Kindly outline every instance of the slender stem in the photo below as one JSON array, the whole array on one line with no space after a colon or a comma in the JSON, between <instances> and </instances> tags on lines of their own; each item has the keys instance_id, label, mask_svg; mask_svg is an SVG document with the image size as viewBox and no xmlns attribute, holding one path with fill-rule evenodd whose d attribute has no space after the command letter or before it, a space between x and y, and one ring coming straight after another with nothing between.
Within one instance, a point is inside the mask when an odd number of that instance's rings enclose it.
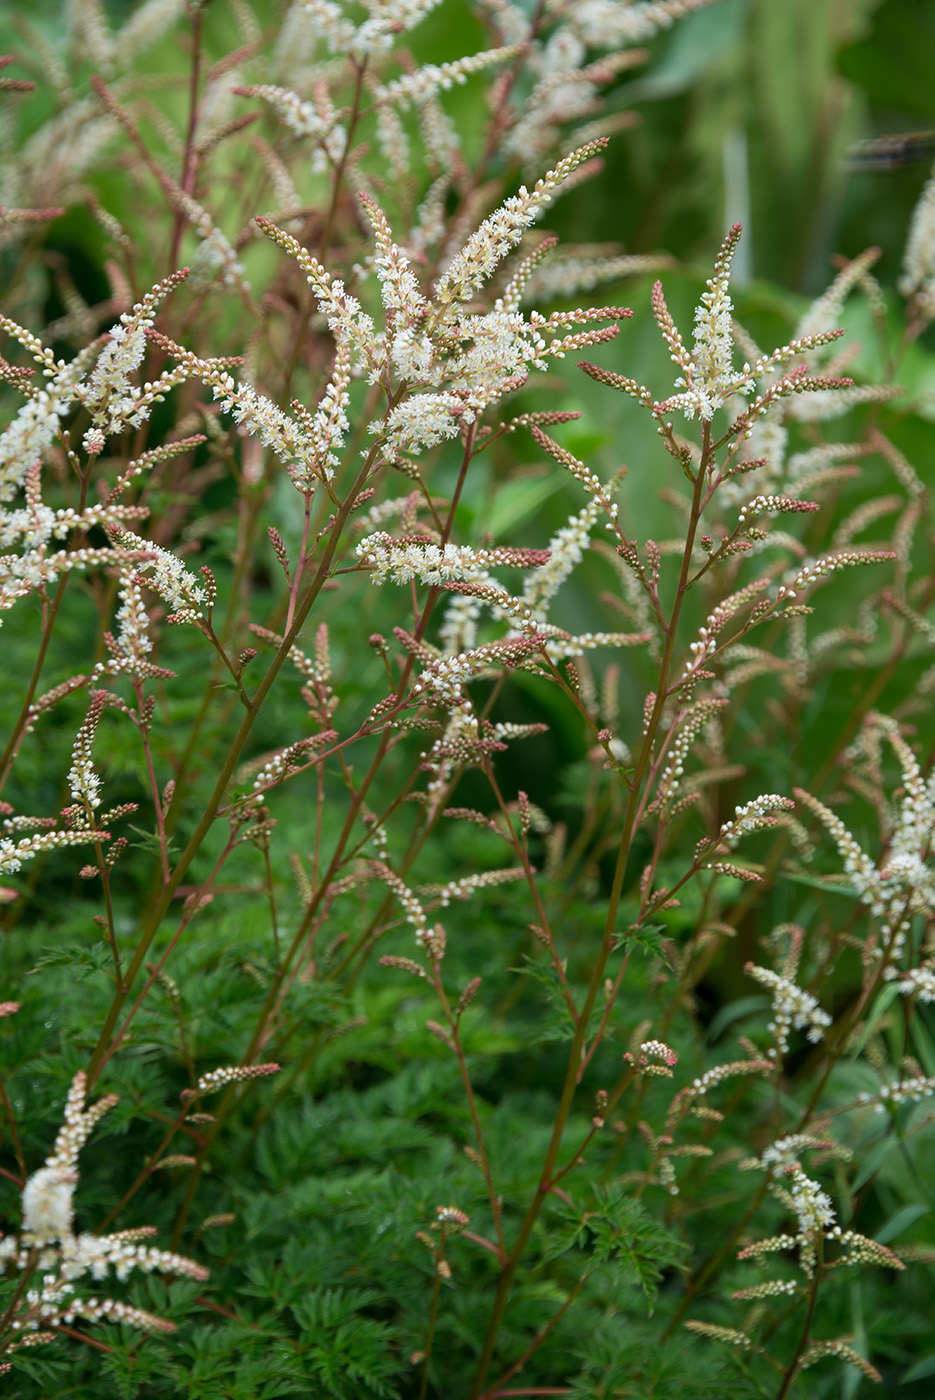
<instances>
[{"instance_id":1,"label":"slender stem","mask_svg":"<svg viewBox=\"0 0 935 1400\"><path fill-rule=\"evenodd\" d=\"M434 1274L432 1297L426 1337L419 1396L419 1400L425 1400L427 1393L429 1377L429 1367L439 1306L441 1279L440 1266L443 1260L444 1248L444 1238L439 1242L439 1249L436 1259L436 1266Z\"/></svg>"},{"instance_id":2,"label":"slender stem","mask_svg":"<svg viewBox=\"0 0 935 1400\"><path fill-rule=\"evenodd\" d=\"M539 893L533 869L529 861L526 845L517 838L511 817L496 780L492 767L489 763L485 765L485 775L493 791L509 831L512 845L523 867L540 923L562 991L568 1012L573 1022L578 1020L578 1012L568 982L564 966L558 952L548 918Z\"/></svg>"},{"instance_id":3,"label":"slender stem","mask_svg":"<svg viewBox=\"0 0 935 1400\"><path fill-rule=\"evenodd\" d=\"M43 627L39 648L20 711L5 749L0 759L0 791L2 791L30 719L30 713L55 624L71 574L70 569L64 569L52 600L44 610ZM90 457L84 472L80 475L79 494L76 510L80 514L86 507L93 457ZM76 549L82 545L84 538L83 532L73 536L72 547Z\"/></svg>"},{"instance_id":4,"label":"slender stem","mask_svg":"<svg viewBox=\"0 0 935 1400\"><path fill-rule=\"evenodd\" d=\"M494 1397L510 1393L502 1390L503 1385L521 1370L546 1339L580 1293L587 1281L587 1274L577 1281L564 1301L518 1360L511 1365L480 1400L494 1400ZM531 1394L536 1392L528 1391L514 1392L514 1394ZM563 1391L554 1393L568 1393Z\"/></svg>"},{"instance_id":5,"label":"slender stem","mask_svg":"<svg viewBox=\"0 0 935 1400\"><path fill-rule=\"evenodd\" d=\"M259 712L306 619L329 576L339 541L347 519L371 469L372 452L368 457L345 501L338 512L319 566L293 622L256 692L249 710L244 714L212 794L198 824L169 879L164 885L147 920L134 956L126 971L125 982L127 989L131 987L144 961L173 897L191 862L198 853L213 822ZM118 991L110 1008L89 1065L89 1088L94 1085L124 1001L125 993Z\"/></svg>"},{"instance_id":6,"label":"slender stem","mask_svg":"<svg viewBox=\"0 0 935 1400\"><path fill-rule=\"evenodd\" d=\"M506 1262L507 1252L502 1227L501 1209L494 1186L486 1144L480 1121L476 1099L461 1041L458 1021L459 1017L452 1013L441 980L439 964L436 960L433 967L436 992L439 996L449 1028L460 1070L474 1130L499 1247L498 1260L502 1266Z\"/></svg>"},{"instance_id":7,"label":"slender stem","mask_svg":"<svg viewBox=\"0 0 935 1400\"><path fill-rule=\"evenodd\" d=\"M183 1128L184 1121L188 1108L187 1104L182 1109L165 1134L163 1140L148 1161L144 1169L112 1209L97 1225L95 1233L99 1234L104 1231L147 1180L177 1133Z\"/></svg>"},{"instance_id":8,"label":"slender stem","mask_svg":"<svg viewBox=\"0 0 935 1400\"><path fill-rule=\"evenodd\" d=\"M344 175L361 109L360 105L367 62L366 57L362 63L354 62L356 69L355 87L343 150L334 174L331 200L319 248L319 261L325 264L330 248ZM308 328L314 310L314 299L307 293L301 323L294 336L292 355L286 368L280 400L282 407L288 402L294 377L305 345Z\"/></svg>"},{"instance_id":9,"label":"slender stem","mask_svg":"<svg viewBox=\"0 0 935 1400\"><path fill-rule=\"evenodd\" d=\"M194 159L194 142L198 119L202 34L202 9L200 5L189 6L189 15L192 26L191 66L189 80L189 107L180 186L186 194L191 195L193 189L195 172ZM168 264L168 272L174 271L178 265L179 248L187 219L181 209L176 208Z\"/></svg>"},{"instance_id":10,"label":"slender stem","mask_svg":"<svg viewBox=\"0 0 935 1400\"><path fill-rule=\"evenodd\" d=\"M821 1239L819 1235L817 1246L818 1257L816 1262L814 1275L811 1282L806 1313L796 1351L786 1370L779 1390L776 1395L776 1400L786 1400L800 1369L800 1362L808 1344L816 1307L819 1286L822 1276Z\"/></svg>"},{"instance_id":11,"label":"slender stem","mask_svg":"<svg viewBox=\"0 0 935 1400\"><path fill-rule=\"evenodd\" d=\"M683 551L679 581L667 627L656 696L634 774L626 808L603 935L574 1034L560 1100L539 1183L500 1279L469 1400L478 1400L490 1366L514 1277L553 1182L553 1175L578 1083L591 1016L614 945L617 916L624 887L630 851L640 809L644 804L643 784L651 765L655 741L663 713L683 603L688 590L692 556L711 451L710 426L705 424L700 467L694 483L692 510Z\"/></svg>"},{"instance_id":12,"label":"slender stem","mask_svg":"<svg viewBox=\"0 0 935 1400\"><path fill-rule=\"evenodd\" d=\"M0 1098L9 1130L13 1150L20 1172L20 1178L17 1184L21 1187L25 1184L28 1174L12 1107L8 1096L4 1079L0 1073Z\"/></svg>"},{"instance_id":13,"label":"slender stem","mask_svg":"<svg viewBox=\"0 0 935 1400\"><path fill-rule=\"evenodd\" d=\"M98 1076L106 1063L117 1050L125 1038L133 1020L180 938L198 909L200 900L196 899L189 903L176 931L155 966L147 965L152 970L120 1028L116 1033L101 1058L97 1071ZM199 895L207 893L235 844L233 837L231 837L215 864L213 869L207 879L200 888ZM129 990L125 984L124 991Z\"/></svg>"}]
</instances>

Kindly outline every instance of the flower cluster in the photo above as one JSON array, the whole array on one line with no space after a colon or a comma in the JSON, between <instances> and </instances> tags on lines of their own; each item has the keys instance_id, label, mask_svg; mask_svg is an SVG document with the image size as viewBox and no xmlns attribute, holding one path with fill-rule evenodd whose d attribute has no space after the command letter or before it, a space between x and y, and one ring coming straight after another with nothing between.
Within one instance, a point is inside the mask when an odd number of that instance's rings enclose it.
<instances>
[{"instance_id":1,"label":"flower cluster","mask_svg":"<svg viewBox=\"0 0 935 1400\"><path fill-rule=\"evenodd\" d=\"M269 83L249 86L238 86L234 90L238 95L257 98L267 103L288 130L297 136L313 138L313 144L310 154L309 169L316 174L326 174L330 164L340 162L345 150L347 137L345 128L337 119L329 104L304 100L290 89Z\"/></svg>"},{"instance_id":2,"label":"flower cluster","mask_svg":"<svg viewBox=\"0 0 935 1400\"><path fill-rule=\"evenodd\" d=\"M417 941L421 946L429 936L427 915L419 899L398 875L388 866L382 862L370 862L371 867L374 872L396 895L403 907L407 920L415 931Z\"/></svg>"},{"instance_id":3,"label":"flower cluster","mask_svg":"<svg viewBox=\"0 0 935 1400\"><path fill-rule=\"evenodd\" d=\"M771 993L773 1004L773 1017L768 1026L777 1043L767 1051L770 1058L779 1058L788 1051L790 1029L803 1029L812 1043L819 1042L832 1022L830 1015L821 1009L815 997L798 986L790 979L771 970L748 963L743 970Z\"/></svg>"},{"instance_id":4,"label":"flower cluster","mask_svg":"<svg viewBox=\"0 0 935 1400\"><path fill-rule=\"evenodd\" d=\"M156 1232L148 1227L109 1234L74 1233L73 1194L78 1181L78 1154L98 1121L118 1102L115 1095L107 1095L86 1107L86 1076L81 1072L74 1078L67 1098L63 1125L43 1166L28 1178L22 1190L22 1216L19 1234L0 1238L0 1267L25 1275L27 1284L9 1324L12 1334L37 1334L40 1328L68 1326L78 1317L91 1321L118 1320L148 1330L173 1331L174 1324L117 1300L82 1296L74 1285L86 1276L101 1281L111 1273L121 1282L134 1270L157 1272L204 1281L209 1271L186 1257L138 1242ZM42 1274L40 1286L27 1286L36 1269Z\"/></svg>"},{"instance_id":5,"label":"flower cluster","mask_svg":"<svg viewBox=\"0 0 935 1400\"><path fill-rule=\"evenodd\" d=\"M789 1192L798 1221L798 1235L801 1240L810 1240L835 1224L835 1216L833 1205L829 1196L796 1165L789 1169Z\"/></svg>"},{"instance_id":6,"label":"flower cluster","mask_svg":"<svg viewBox=\"0 0 935 1400\"><path fill-rule=\"evenodd\" d=\"M795 1233L781 1233L746 1245L739 1253L738 1259L762 1262L771 1255L797 1251L799 1267L807 1280L814 1275L820 1250L831 1267L871 1264L899 1270L903 1267L900 1260L885 1246L852 1230L845 1231L836 1221L836 1213L831 1198L818 1182L806 1174L798 1159L801 1151L834 1148L835 1144L805 1133L797 1133L774 1143L759 1157L740 1163L743 1169L755 1168L766 1171L768 1191L797 1219ZM799 1287L786 1279L742 1290L734 1294L735 1299L744 1300L797 1292ZM836 1258L829 1260L829 1245Z\"/></svg>"},{"instance_id":7,"label":"flower cluster","mask_svg":"<svg viewBox=\"0 0 935 1400\"><path fill-rule=\"evenodd\" d=\"M73 763L68 775L72 800L91 810L100 805L100 779L93 767L92 748L95 734L101 716L109 698L105 691L96 691L93 696L87 716L78 730L73 747Z\"/></svg>"},{"instance_id":8,"label":"flower cluster","mask_svg":"<svg viewBox=\"0 0 935 1400\"><path fill-rule=\"evenodd\" d=\"M276 1062L255 1065L239 1066L225 1066L201 1075L197 1081L195 1088L182 1091L182 1098L187 1100L201 1095L214 1092L228 1084L249 1081L258 1078L262 1078L279 1071L280 1067Z\"/></svg>"},{"instance_id":9,"label":"flower cluster","mask_svg":"<svg viewBox=\"0 0 935 1400\"><path fill-rule=\"evenodd\" d=\"M174 612L185 615L199 611L208 601L205 589L184 566L179 558L169 551L126 530L114 530L112 536L119 546L128 551L137 551L142 557L138 571L162 600L173 608Z\"/></svg>"},{"instance_id":10,"label":"flower cluster","mask_svg":"<svg viewBox=\"0 0 935 1400\"><path fill-rule=\"evenodd\" d=\"M19 871L23 861L32 858L40 852L91 842L101 842L109 839L109 832L95 829L46 830L15 842L7 835L0 836L0 873L5 874Z\"/></svg>"},{"instance_id":11,"label":"flower cluster","mask_svg":"<svg viewBox=\"0 0 935 1400\"><path fill-rule=\"evenodd\" d=\"M105 436L122 431L125 426L137 427L148 416L153 404L175 382L170 374L158 386L148 383L138 392L131 383L131 376L143 361L147 347L147 330L151 328L159 305L188 275L188 269L183 269L162 280L109 330L107 344L98 357L93 370L76 388L76 396L90 412L92 421L84 439L86 450L99 452Z\"/></svg>"},{"instance_id":12,"label":"flower cluster","mask_svg":"<svg viewBox=\"0 0 935 1400\"><path fill-rule=\"evenodd\" d=\"M678 1061L677 1053L663 1042L658 1040L641 1042L635 1064L642 1073L671 1078L674 1068ZM628 1052L622 1057L629 1063L634 1063L634 1056Z\"/></svg>"},{"instance_id":13,"label":"flower cluster","mask_svg":"<svg viewBox=\"0 0 935 1400\"><path fill-rule=\"evenodd\" d=\"M430 696L434 702L453 707L462 703L464 684L478 673L489 670L499 671L516 667L541 648L547 637L542 633L534 633L524 637L510 637L498 642L486 643L455 656L439 658L428 665L413 687L413 696Z\"/></svg>"},{"instance_id":14,"label":"flower cluster","mask_svg":"<svg viewBox=\"0 0 935 1400\"><path fill-rule=\"evenodd\" d=\"M888 962L885 974L888 979L902 978L901 991L925 993L929 978L899 967L912 916L920 915L930 919L935 911L935 868L931 857L935 833L935 770L924 778L918 760L893 719L875 712L868 717L861 738L850 755L867 763L873 773L878 771L877 751L882 740L886 740L897 756L902 773L903 789L901 797L888 812L889 828L886 852L876 861L867 853L836 814L808 792L798 791L797 796L819 819L834 840L850 884L881 926Z\"/></svg>"},{"instance_id":15,"label":"flower cluster","mask_svg":"<svg viewBox=\"0 0 935 1400\"><path fill-rule=\"evenodd\" d=\"M935 171L926 184L914 211L903 260L904 273L899 288L905 296L913 298L919 313L928 319L935 319Z\"/></svg>"},{"instance_id":16,"label":"flower cluster","mask_svg":"<svg viewBox=\"0 0 935 1400\"><path fill-rule=\"evenodd\" d=\"M394 539L384 531L367 536L357 544L356 552L361 561L371 572L371 581L377 585L389 579L401 585L415 578L425 585L436 586L450 581L487 580L489 568L498 566L530 567L543 564L549 557L549 551L518 550L505 547L478 550L449 543L439 545L420 539Z\"/></svg>"},{"instance_id":17,"label":"flower cluster","mask_svg":"<svg viewBox=\"0 0 935 1400\"><path fill-rule=\"evenodd\" d=\"M442 885L428 885L420 888L420 894L437 899L440 907L445 908L454 900L466 900L477 890L513 882L524 878L526 872L520 867L503 869L493 869L477 874L450 880Z\"/></svg>"},{"instance_id":18,"label":"flower cluster","mask_svg":"<svg viewBox=\"0 0 935 1400\"><path fill-rule=\"evenodd\" d=\"M743 835L778 825L775 812L788 812L794 810L795 803L790 799L777 794L764 794L736 808L734 817L722 825L716 843L733 850Z\"/></svg>"}]
</instances>

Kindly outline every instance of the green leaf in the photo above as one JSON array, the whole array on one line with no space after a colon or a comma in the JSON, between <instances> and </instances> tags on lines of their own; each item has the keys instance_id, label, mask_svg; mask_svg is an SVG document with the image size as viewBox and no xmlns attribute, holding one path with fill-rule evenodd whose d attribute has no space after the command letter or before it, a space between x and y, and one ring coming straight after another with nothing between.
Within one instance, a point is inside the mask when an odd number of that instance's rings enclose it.
<instances>
[{"instance_id":1,"label":"green leaf","mask_svg":"<svg viewBox=\"0 0 935 1400\"><path fill-rule=\"evenodd\" d=\"M132 847L145 850L155 855L161 855L162 847L158 833L140 828L128 822L129 829L133 831L139 836L140 840L129 843ZM166 843L167 852L171 855L177 852L178 846L170 838Z\"/></svg>"},{"instance_id":2,"label":"green leaf","mask_svg":"<svg viewBox=\"0 0 935 1400\"><path fill-rule=\"evenodd\" d=\"M935 1351L920 1360L901 1375L899 1379L900 1386L935 1375Z\"/></svg>"},{"instance_id":3,"label":"green leaf","mask_svg":"<svg viewBox=\"0 0 935 1400\"><path fill-rule=\"evenodd\" d=\"M745 1018L768 1009L771 1003L769 998L763 995L750 995L729 1003L716 1013L708 1027L706 1039L709 1044L715 1044L728 1027Z\"/></svg>"},{"instance_id":4,"label":"green leaf","mask_svg":"<svg viewBox=\"0 0 935 1400\"><path fill-rule=\"evenodd\" d=\"M868 1152L852 1184L852 1190L855 1194L867 1181L871 1180L889 1156L901 1146L900 1141L892 1134L887 1134L883 1139L875 1144Z\"/></svg>"},{"instance_id":5,"label":"green leaf","mask_svg":"<svg viewBox=\"0 0 935 1400\"><path fill-rule=\"evenodd\" d=\"M643 926L632 926L623 932L614 934L613 946L615 950L636 948L645 953L659 958L671 969L671 963L662 940L670 931L665 924L652 924Z\"/></svg>"},{"instance_id":6,"label":"green leaf","mask_svg":"<svg viewBox=\"0 0 935 1400\"><path fill-rule=\"evenodd\" d=\"M567 480L560 472L554 471L543 477L525 477L505 483L498 491L487 516L485 514L484 525L494 538L498 539L532 517L543 503L566 486Z\"/></svg>"},{"instance_id":7,"label":"green leaf","mask_svg":"<svg viewBox=\"0 0 935 1400\"><path fill-rule=\"evenodd\" d=\"M875 1232L875 1237L880 1244L887 1244L897 1238L917 1220L931 1213L934 1207L930 1204L921 1203L907 1204L899 1210L888 1220L884 1226Z\"/></svg>"},{"instance_id":8,"label":"green leaf","mask_svg":"<svg viewBox=\"0 0 935 1400\"><path fill-rule=\"evenodd\" d=\"M893 983L888 983L878 992L862 1030L859 1038L854 1044L850 1051L851 1057L856 1060L862 1053L880 1018L899 994L897 985Z\"/></svg>"},{"instance_id":9,"label":"green leaf","mask_svg":"<svg viewBox=\"0 0 935 1400\"><path fill-rule=\"evenodd\" d=\"M78 944L46 949L38 957L27 976L51 967L69 967L76 977L80 979L105 969L113 970L113 955L106 942L98 941L90 946Z\"/></svg>"}]
</instances>

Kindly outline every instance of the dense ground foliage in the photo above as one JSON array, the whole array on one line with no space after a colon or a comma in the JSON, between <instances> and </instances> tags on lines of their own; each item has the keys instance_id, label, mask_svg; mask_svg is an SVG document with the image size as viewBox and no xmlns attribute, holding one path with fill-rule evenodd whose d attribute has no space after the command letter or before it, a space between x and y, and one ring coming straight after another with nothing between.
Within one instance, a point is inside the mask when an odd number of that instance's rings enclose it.
<instances>
[{"instance_id":1,"label":"dense ground foliage","mask_svg":"<svg viewBox=\"0 0 935 1400\"><path fill-rule=\"evenodd\" d=\"M935 1073L935 643L932 467L935 438L935 187L926 135L901 133L933 122L925 10L904 3L744 0L365 0L148 0L140 6L50 0L0 20L0 532L0 864L3 930L0 1078L0 1363L11 1396L418 1398L927 1395L935 1369L930 1327Z\"/></svg>"}]
</instances>

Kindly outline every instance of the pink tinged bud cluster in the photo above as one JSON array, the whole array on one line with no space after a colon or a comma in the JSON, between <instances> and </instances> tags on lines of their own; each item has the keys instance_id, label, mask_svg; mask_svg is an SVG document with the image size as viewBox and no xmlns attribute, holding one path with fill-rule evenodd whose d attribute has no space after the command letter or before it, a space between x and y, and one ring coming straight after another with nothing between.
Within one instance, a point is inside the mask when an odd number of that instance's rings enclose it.
<instances>
[{"instance_id":1,"label":"pink tinged bud cluster","mask_svg":"<svg viewBox=\"0 0 935 1400\"><path fill-rule=\"evenodd\" d=\"M639 1070L650 1075L660 1075L664 1077L672 1077L672 1072L678 1061L677 1053L665 1043L658 1040L648 1040L640 1044L636 1065ZM624 1059L632 1063L634 1058L629 1054L625 1054Z\"/></svg>"},{"instance_id":2,"label":"pink tinged bud cluster","mask_svg":"<svg viewBox=\"0 0 935 1400\"><path fill-rule=\"evenodd\" d=\"M738 524L742 526L746 522L747 518L769 513L787 512L796 513L809 513L818 510L818 503L800 500L784 495L765 494L757 496L741 507L738 516Z\"/></svg>"},{"instance_id":3,"label":"pink tinged bud cluster","mask_svg":"<svg viewBox=\"0 0 935 1400\"><path fill-rule=\"evenodd\" d=\"M88 809L92 809L100 805L100 779L93 768L92 749L95 735L99 721L108 700L106 692L98 691L94 695L87 715L77 733L72 753L72 766L68 774L68 779L72 801Z\"/></svg>"},{"instance_id":4,"label":"pink tinged bud cluster","mask_svg":"<svg viewBox=\"0 0 935 1400\"><path fill-rule=\"evenodd\" d=\"M437 899L441 908L448 907L453 900L465 901L477 890L513 882L525 878L525 870L521 867L500 870L496 869L450 881L443 885L426 886L420 890L420 894Z\"/></svg>"},{"instance_id":5,"label":"pink tinged bud cluster","mask_svg":"<svg viewBox=\"0 0 935 1400\"><path fill-rule=\"evenodd\" d=\"M169 551L126 530L114 530L113 536L117 543L125 549L137 551L150 557L139 564L139 572L145 575L147 582L160 598L177 612L184 613L201 609L207 601L204 589L176 556Z\"/></svg>"},{"instance_id":6,"label":"pink tinged bud cluster","mask_svg":"<svg viewBox=\"0 0 935 1400\"><path fill-rule=\"evenodd\" d=\"M425 695L442 704L456 705L461 702L465 683L481 671L490 669L499 670L518 666L534 652L540 650L547 639L544 634L538 633L522 638L508 638L498 642L488 643L456 656L440 658L430 664L413 687L413 696Z\"/></svg>"},{"instance_id":7,"label":"pink tinged bud cluster","mask_svg":"<svg viewBox=\"0 0 935 1400\"><path fill-rule=\"evenodd\" d=\"M470 1222L470 1218L462 1209L452 1206L437 1206L436 1211L436 1218L439 1223L450 1227L465 1228Z\"/></svg>"},{"instance_id":8,"label":"pink tinged bud cluster","mask_svg":"<svg viewBox=\"0 0 935 1400\"><path fill-rule=\"evenodd\" d=\"M253 782L253 791L257 792L276 785L282 778L302 765L305 761L306 752L313 747L319 735L295 743L275 755L260 768Z\"/></svg>"},{"instance_id":9,"label":"pink tinged bud cluster","mask_svg":"<svg viewBox=\"0 0 935 1400\"><path fill-rule=\"evenodd\" d=\"M408 922L415 930L417 943L423 944L429 936L427 916L418 898L399 876L388 866L381 862L371 862L371 868L378 877L383 880L396 895L403 907Z\"/></svg>"},{"instance_id":10,"label":"pink tinged bud cluster","mask_svg":"<svg viewBox=\"0 0 935 1400\"><path fill-rule=\"evenodd\" d=\"M30 859L40 852L53 850L67 846L104 841L110 839L107 831L82 829L78 830L46 831L27 837L15 842L6 836L0 836L0 874L13 873L21 869L23 861Z\"/></svg>"},{"instance_id":11,"label":"pink tinged bud cluster","mask_svg":"<svg viewBox=\"0 0 935 1400\"><path fill-rule=\"evenodd\" d=\"M182 1091L181 1097L185 1100L217 1091L228 1084L243 1082L265 1077L278 1072L280 1068L279 1063L267 1063L256 1065L222 1067L199 1076L195 1088Z\"/></svg>"},{"instance_id":12,"label":"pink tinged bud cluster","mask_svg":"<svg viewBox=\"0 0 935 1400\"><path fill-rule=\"evenodd\" d=\"M326 175L330 164L340 161L344 153L347 138L345 129L336 119L334 112L302 98L291 89L267 84L234 88L238 95L256 98L267 103L287 128L296 136L313 138L314 142L309 154L309 169L313 174Z\"/></svg>"},{"instance_id":13,"label":"pink tinged bud cluster","mask_svg":"<svg viewBox=\"0 0 935 1400\"><path fill-rule=\"evenodd\" d=\"M404 75L376 89L373 100L379 106L394 104L405 110L413 103L420 104L437 93L465 83L469 75L500 63L506 63L522 51L518 46L505 46L437 65L429 63L412 73Z\"/></svg>"},{"instance_id":14,"label":"pink tinged bud cluster","mask_svg":"<svg viewBox=\"0 0 935 1400\"><path fill-rule=\"evenodd\" d=\"M717 635L730 618L768 586L768 580L762 579L753 582L716 605L698 632L698 639L689 644L689 655L683 670L683 679L701 669L717 648Z\"/></svg>"},{"instance_id":15,"label":"pink tinged bud cluster","mask_svg":"<svg viewBox=\"0 0 935 1400\"><path fill-rule=\"evenodd\" d=\"M743 835L776 825L775 812L791 812L795 805L792 800L777 794L764 794L736 808L734 816L731 820L723 824L719 833L717 844L733 849Z\"/></svg>"},{"instance_id":16,"label":"pink tinged bud cluster","mask_svg":"<svg viewBox=\"0 0 935 1400\"><path fill-rule=\"evenodd\" d=\"M844 568L882 562L896 557L895 552L890 550L861 550L843 550L816 560L809 561L795 573L790 582L780 585L776 598L794 599L800 591Z\"/></svg>"},{"instance_id":17,"label":"pink tinged bud cluster","mask_svg":"<svg viewBox=\"0 0 935 1400\"><path fill-rule=\"evenodd\" d=\"M442 546L431 543L394 539L384 532L378 532L357 543L356 552L362 564L371 570L371 581L376 584L390 580L404 585L414 578L427 585L436 586L447 582L484 579L489 568L502 565L522 567L542 558L542 552L496 548L489 550L475 550L468 546L458 546L448 543Z\"/></svg>"}]
</instances>

